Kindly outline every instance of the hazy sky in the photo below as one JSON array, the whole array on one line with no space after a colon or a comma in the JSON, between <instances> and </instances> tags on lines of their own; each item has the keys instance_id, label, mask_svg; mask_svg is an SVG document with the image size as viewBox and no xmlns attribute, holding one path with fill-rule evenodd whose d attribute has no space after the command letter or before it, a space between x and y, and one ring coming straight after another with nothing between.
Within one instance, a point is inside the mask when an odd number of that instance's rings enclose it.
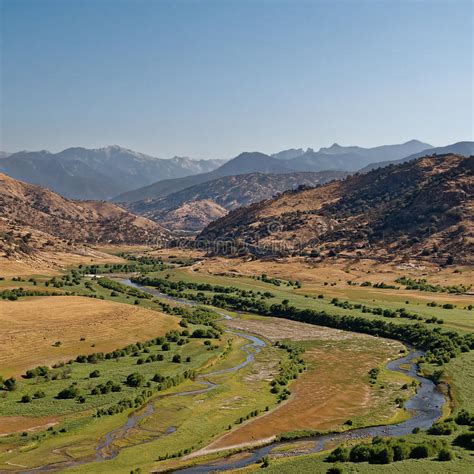
<instances>
[{"instance_id":1,"label":"hazy sky","mask_svg":"<svg viewBox=\"0 0 474 474\"><path fill-rule=\"evenodd\" d=\"M229 158L244 150L270 152L292 147L326 147L334 142L367 146L400 142L415 138L437 145L473 139L473 5L471 1L245 1L241 0L199 1L76 0L44 1L0 0L2 11L1 139L0 150L15 151L22 149L48 149L55 152L70 146L98 147L115 144L161 157L184 155L200 158Z\"/></svg>"}]
</instances>

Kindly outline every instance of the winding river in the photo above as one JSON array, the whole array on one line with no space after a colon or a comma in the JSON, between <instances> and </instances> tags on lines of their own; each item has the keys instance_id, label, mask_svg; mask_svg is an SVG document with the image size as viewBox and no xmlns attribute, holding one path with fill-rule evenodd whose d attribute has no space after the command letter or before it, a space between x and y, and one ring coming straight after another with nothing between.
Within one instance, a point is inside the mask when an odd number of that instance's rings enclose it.
<instances>
[{"instance_id":1,"label":"winding river","mask_svg":"<svg viewBox=\"0 0 474 474\"><path fill-rule=\"evenodd\" d=\"M339 433L321 435L305 438L305 451L293 452L295 441L276 441L261 447L246 450L237 459L232 456L215 461L196 465L175 471L181 473L205 474L218 470L222 471L244 467L256 462L276 448L287 456L291 456L322 451L327 443L336 444L347 440L380 436L399 436L411 433L414 428L427 429L441 416L444 397L431 380L418 376L415 360L423 354L421 351L411 351L408 355L388 363L386 369L407 374L419 382L416 394L405 402L405 407L412 416L407 420L397 424L354 429ZM70 467L113 459L119 454L121 448L115 445L117 441L127 439L134 429L138 428L141 421L154 413L156 401L163 397L189 396L208 392L218 386L206 379L213 376L238 371L253 361L255 353L259 352L266 343L256 336L235 331L227 330L228 333L234 334L250 341L240 349L246 354L246 360L235 366L198 376L195 381L203 386L203 389L166 394L155 397L139 410L129 415L127 422L106 434L95 448L95 459L76 459L47 465L23 472L24 474L38 472L51 472ZM136 288L163 299L190 306L198 306L195 302L166 295L154 289L134 283L127 279L120 279L120 283ZM163 433L152 435L151 439L140 444L151 442L174 432L176 428L171 426ZM218 309L213 309L224 319L232 319L230 315ZM409 366L409 370L401 369L402 366Z\"/></svg>"}]
</instances>

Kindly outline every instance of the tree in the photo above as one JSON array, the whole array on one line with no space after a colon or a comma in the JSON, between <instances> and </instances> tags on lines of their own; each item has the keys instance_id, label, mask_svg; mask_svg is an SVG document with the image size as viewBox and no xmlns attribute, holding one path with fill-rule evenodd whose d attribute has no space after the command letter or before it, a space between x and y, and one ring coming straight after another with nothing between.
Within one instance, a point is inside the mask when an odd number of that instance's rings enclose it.
<instances>
[{"instance_id":1,"label":"tree","mask_svg":"<svg viewBox=\"0 0 474 474\"><path fill-rule=\"evenodd\" d=\"M335 461L345 462L349 460L349 451L347 448L341 447L337 447L336 449L332 451L326 459L327 462L337 462Z\"/></svg>"},{"instance_id":2,"label":"tree","mask_svg":"<svg viewBox=\"0 0 474 474\"><path fill-rule=\"evenodd\" d=\"M131 387L139 387L143 385L145 381L144 376L136 372L128 375L126 380L126 384Z\"/></svg>"},{"instance_id":3,"label":"tree","mask_svg":"<svg viewBox=\"0 0 474 474\"><path fill-rule=\"evenodd\" d=\"M415 459L417 459L428 458L430 454L430 451L428 446L424 444L419 444L421 445L415 446L411 449L410 456L410 458Z\"/></svg>"},{"instance_id":4,"label":"tree","mask_svg":"<svg viewBox=\"0 0 474 474\"><path fill-rule=\"evenodd\" d=\"M343 474L343 472L344 472L342 468L338 466L332 466L334 467L330 467L326 472L328 474Z\"/></svg>"},{"instance_id":5,"label":"tree","mask_svg":"<svg viewBox=\"0 0 474 474\"><path fill-rule=\"evenodd\" d=\"M58 399L73 399L79 396L79 390L76 386L72 385L60 391L57 396Z\"/></svg>"},{"instance_id":6,"label":"tree","mask_svg":"<svg viewBox=\"0 0 474 474\"><path fill-rule=\"evenodd\" d=\"M12 391L16 390L17 386L17 383L15 378L13 377L10 378L5 380L3 383L4 388L8 391Z\"/></svg>"},{"instance_id":7,"label":"tree","mask_svg":"<svg viewBox=\"0 0 474 474\"><path fill-rule=\"evenodd\" d=\"M368 463L375 464L387 464L393 462L394 458L394 452L391 446L382 446L372 449L371 456Z\"/></svg>"},{"instance_id":8,"label":"tree","mask_svg":"<svg viewBox=\"0 0 474 474\"><path fill-rule=\"evenodd\" d=\"M444 448L439 451L437 459L439 460L437 461L449 461L454 459L454 457L453 452L446 448Z\"/></svg>"}]
</instances>

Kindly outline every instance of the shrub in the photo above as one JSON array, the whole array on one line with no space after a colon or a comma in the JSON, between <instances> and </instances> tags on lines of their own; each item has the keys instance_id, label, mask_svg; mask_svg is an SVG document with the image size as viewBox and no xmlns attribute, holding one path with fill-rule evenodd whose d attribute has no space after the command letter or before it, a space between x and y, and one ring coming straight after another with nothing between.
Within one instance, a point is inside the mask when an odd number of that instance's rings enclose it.
<instances>
[{"instance_id":1,"label":"shrub","mask_svg":"<svg viewBox=\"0 0 474 474\"><path fill-rule=\"evenodd\" d=\"M72 385L60 391L57 396L58 399L72 399L76 398L79 394L79 390L76 386Z\"/></svg>"},{"instance_id":2,"label":"shrub","mask_svg":"<svg viewBox=\"0 0 474 474\"><path fill-rule=\"evenodd\" d=\"M410 457L410 448L404 443L398 443L393 446L394 461L401 461Z\"/></svg>"},{"instance_id":3,"label":"shrub","mask_svg":"<svg viewBox=\"0 0 474 474\"><path fill-rule=\"evenodd\" d=\"M326 471L327 473L328 474L343 474L343 472L344 472L342 468L338 466L335 466L331 467Z\"/></svg>"},{"instance_id":4,"label":"shrub","mask_svg":"<svg viewBox=\"0 0 474 474\"><path fill-rule=\"evenodd\" d=\"M99 370L95 370L93 371L89 374L89 378L96 378L100 377L100 372Z\"/></svg>"},{"instance_id":5,"label":"shrub","mask_svg":"<svg viewBox=\"0 0 474 474\"><path fill-rule=\"evenodd\" d=\"M126 380L126 384L131 387L139 387L143 385L145 381L144 376L136 372L128 375Z\"/></svg>"},{"instance_id":6,"label":"shrub","mask_svg":"<svg viewBox=\"0 0 474 474\"><path fill-rule=\"evenodd\" d=\"M439 451L437 459L439 461L449 461L454 459L454 457L453 452L446 448L444 448Z\"/></svg>"},{"instance_id":7,"label":"shrub","mask_svg":"<svg viewBox=\"0 0 474 474\"><path fill-rule=\"evenodd\" d=\"M343 462L347 462L349 459L349 451L347 448L339 446L330 453L326 459L327 462L336 462L338 461Z\"/></svg>"},{"instance_id":8,"label":"shrub","mask_svg":"<svg viewBox=\"0 0 474 474\"><path fill-rule=\"evenodd\" d=\"M40 366L33 369L30 369L26 371L25 378L30 379L37 376L43 376L47 375L49 371L48 367L44 366Z\"/></svg>"},{"instance_id":9,"label":"shrub","mask_svg":"<svg viewBox=\"0 0 474 474\"><path fill-rule=\"evenodd\" d=\"M474 432L469 432L458 435L455 439L454 438L453 444L470 450L474 450Z\"/></svg>"},{"instance_id":10,"label":"shrub","mask_svg":"<svg viewBox=\"0 0 474 474\"><path fill-rule=\"evenodd\" d=\"M24 395L23 395L20 401L22 402L20 403L30 403L32 400L31 396L28 394Z\"/></svg>"},{"instance_id":11,"label":"shrub","mask_svg":"<svg viewBox=\"0 0 474 474\"><path fill-rule=\"evenodd\" d=\"M469 413L465 410L461 410L455 419L455 422L459 425L474 425L474 415Z\"/></svg>"},{"instance_id":12,"label":"shrub","mask_svg":"<svg viewBox=\"0 0 474 474\"><path fill-rule=\"evenodd\" d=\"M371 456L371 447L368 445L364 444L360 444L353 447L350 451L349 458L351 462L365 462L370 460Z\"/></svg>"},{"instance_id":13,"label":"shrub","mask_svg":"<svg viewBox=\"0 0 474 474\"><path fill-rule=\"evenodd\" d=\"M429 457L430 453L430 450L428 446L424 444L420 444L420 445L415 446L411 449L410 454L410 458L415 459L420 459Z\"/></svg>"},{"instance_id":14,"label":"shrub","mask_svg":"<svg viewBox=\"0 0 474 474\"><path fill-rule=\"evenodd\" d=\"M454 423L446 422L439 422L441 423L436 423L431 426L428 430L428 434L433 435L448 435L452 434L455 428L453 424Z\"/></svg>"},{"instance_id":15,"label":"shrub","mask_svg":"<svg viewBox=\"0 0 474 474\"><path fill-rule=\"evenodd\" d=\"M368 463L375 464L387 464L393 462L394 458L394 452L392 446L377 446L372 449L370 458Z\"/></svg>"}]
</instances>

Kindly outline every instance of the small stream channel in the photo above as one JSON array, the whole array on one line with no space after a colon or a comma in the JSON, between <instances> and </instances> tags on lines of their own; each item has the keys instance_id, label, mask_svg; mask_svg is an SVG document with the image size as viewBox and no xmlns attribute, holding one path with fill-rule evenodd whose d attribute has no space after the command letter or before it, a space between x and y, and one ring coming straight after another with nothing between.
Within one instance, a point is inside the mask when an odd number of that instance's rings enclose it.
<instances>
[{"instance_id":1,"label":"small stream channel","mask_svg":"<svg viewBox=\"0 0 474 474\"><path fill-rule=\"evenodd\" d=\"M349 430L344 432L316 436L303 439L311 445L303 452L293 453L290 447L294 447L295 441L287 442L277 441L261 447L245 450L237 459L232 456L215 461L196 465L189 468L180 469L173 472L196 474L202 474L241 468L256 462L276 448L287 456L297 455L322 451L327 443L341 443L348 440L378 436L399 436L411 433L414 428L426 429L432 425L441 415L444 398L432 381L418 375L415 360L423 354L421 351L411 351L408 355L390 362L386 365L386 369L407 374L419 382L416 394L405 402L405 407L412 416L406 421L396 424ZM258 353L265 344L263 340L253 335L227 330L227 332L249 340L249 344L244 345L241 349L246 355L246 360L235 366L198 376L195 381L203 386L203 389L166 394L153 398L144 407L129 415L127 422L106 434L95 448L95 459L77 459L47 465L23 472L24 474L40 472L51 472L70 467L113 459L119 454L121 448L115 445L117 441L126 440L133 430L139 427L140 422L154 413L156 409L155 404L160 398L201 394L214 389L218 385L206 379L213 376L238 371L253 361L255 353ZM163 294L155 289L136 284L127 279L120 279L120 283L136 288L163 299L190 306L198 306L195 302ZM176 427L169 427L164 434L158 434L150 440L138 444L142 444L154 441L175 431ZM228 314L218 309L213 309L224 319L233 319ZM408 371L400 367L410 365ZM285 446L289 447L285 454Z\"/></svg>"}]
</instances>

